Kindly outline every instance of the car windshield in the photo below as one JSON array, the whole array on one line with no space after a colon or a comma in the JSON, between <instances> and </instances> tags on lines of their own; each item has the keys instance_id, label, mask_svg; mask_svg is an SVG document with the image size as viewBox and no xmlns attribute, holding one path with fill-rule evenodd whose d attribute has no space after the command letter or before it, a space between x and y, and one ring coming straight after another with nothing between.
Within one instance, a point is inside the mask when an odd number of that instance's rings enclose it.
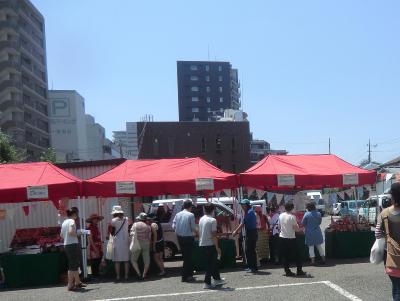
<instances>
[{"instance_id":1,"label":"car windshield","mask_svg":"<svg viewBox=\"0 0 400 301\"><path fill-rule=\"evenodd\" d=\"M350 210L351 209L355 209L356 207L356 203L354 202L350 202L349 205Z\"/></svg>"}]
</instances>

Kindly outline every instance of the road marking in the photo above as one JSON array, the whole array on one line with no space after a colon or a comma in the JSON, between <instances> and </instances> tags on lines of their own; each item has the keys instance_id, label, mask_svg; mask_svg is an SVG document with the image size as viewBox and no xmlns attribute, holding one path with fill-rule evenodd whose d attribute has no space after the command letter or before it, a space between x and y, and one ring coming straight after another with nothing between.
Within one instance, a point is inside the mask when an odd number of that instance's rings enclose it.
<instances>
[{"instance_id":1,"label":"road marking","mask_svg":"<svg viewBox=\"0 0 400 301\"><path fill-rule=\"evenodd\" d=\"M337 285L329 281L322 281L323 283L337 292L343 296L347 298L352 301L361 301L363 300L358 297L345 290Z\"/></svg>"},{"instance_id":2,"label":"road marking","mask_svg":"<svg viewBox=\"0 0 400 301\"><path fill-rule=\"evenodd\" d=\"M144 299L164 297L169 297L189 295L206 294L216 293L220 292L230 292L239 291L260 289L277 288L308 285L324 284L336 291L336 292L352 301L361 301L363 300L347 291L335 284L329 281L318 281L314 282L305 282L295 283L281 284L260 286L246 287L228 289L230 288L223 289L194 291L188 292L172 293L158 294L127 297L117 298L104 299L92 300L95 301L116 301L131 300Z\"/></svg>"}]
</instances>

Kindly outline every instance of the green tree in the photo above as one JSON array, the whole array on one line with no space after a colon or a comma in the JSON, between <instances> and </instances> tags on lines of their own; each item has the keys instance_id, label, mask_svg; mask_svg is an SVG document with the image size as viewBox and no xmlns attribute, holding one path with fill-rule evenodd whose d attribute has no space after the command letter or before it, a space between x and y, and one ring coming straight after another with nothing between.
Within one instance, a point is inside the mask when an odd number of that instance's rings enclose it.
<instances>
[{"instance_id":1,"label":"green tree","mask_svg":"<svg viewBox=\"0 0 400 301\"><path fill-rule=\"evenodd\" d=\"M24 160L22 155L12 143L10 137L4 133L0 130L0 163L12 163L21 162Z\"/></svg>"},{"instance_id":2,"label":"green tree","mask_svg":"<svg viewBox=\"0 0 400 301\"><path fill-rule=\"evenodd\" d=\"M56 153L54 149L55 148L49 148L47 149L41 153L40 160L40 161L44 162L57 163L57 158Z\"/></svg>"}]
</instances>

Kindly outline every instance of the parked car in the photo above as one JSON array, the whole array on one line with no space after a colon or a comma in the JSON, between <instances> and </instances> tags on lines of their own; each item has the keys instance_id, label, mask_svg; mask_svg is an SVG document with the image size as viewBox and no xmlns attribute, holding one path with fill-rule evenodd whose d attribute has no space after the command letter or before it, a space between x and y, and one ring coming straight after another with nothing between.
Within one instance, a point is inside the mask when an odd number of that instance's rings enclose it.
<instances>
[{"instance_id":1,"label":"parked car","mask_svg":"<svg viewBox=\"0 0 400 301\"><path fill-rule=\"evenodd\" d=\"M363 207L365 203L365 201L363 200L349 200L347 201L342 201L341 204L341 208L339 214L343 216L344 215L359 216L359 209Z\"/></svg>"},{"instance_id":2,"label":"parked car","mask_svg":"<svg viewBox=\"0 0 400 301\"><path fill-rule=\"evenodd\" d=\"M383 195L372 196L368 198L365 202L364 206L361 206L363 207L359 209L359 214L360 218L364 218L365 219L372 225L376 225L377 217L381 211L385 208L389 207L391 204L391 198L390 194L381 194Z\"/></svg>"},{"instance_id":3,"label":"parked car","mask_svg":"<svg viewBox=\"0 0 400 301\"><path fill-rule=\"evenodd\" d=\"M164 255L165 259L170 259L174 258L176 254L180 253L181 251L175 232L172 227L173 220L176 214L182 210L184 199L168 199L164 200L154 200L148 211L151 212L156 212L159 207L164 207L165 213L161 221L161 223L163 230L165 244ZM233 232L234 212L231 208L215 198L211 198L207 201L211 201L215 206L215 216L217 220L218 233L229 233ZM199 198L194 202L195 206L192 211L195 216L196 224L198 225L200 219L204 214L204 206L207 202L206 198Z\"/></svg>"}]
</instances>

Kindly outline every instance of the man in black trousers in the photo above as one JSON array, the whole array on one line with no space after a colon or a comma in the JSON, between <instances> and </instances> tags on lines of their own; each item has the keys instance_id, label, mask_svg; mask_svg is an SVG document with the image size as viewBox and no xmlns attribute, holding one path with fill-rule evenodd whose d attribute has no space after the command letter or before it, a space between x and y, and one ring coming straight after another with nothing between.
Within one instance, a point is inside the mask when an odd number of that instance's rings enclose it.
<instances>
[{"instance_id":1,"label":"man in black trousers","mask_svg":"<svg viewBox=\"0 0 400 301\"><path fill-rule=\"evenodd\" d=\"M197 235L197 231L195 227L195 218L193 213L191 212L193 205L191 200L186 200L183 204L183 210L176 215L173 221L172 226L176 233L183 257L182 282L191 282L195 281L193 274L192 256L194 245L194 236Z\"/></svg>"}]
</instances>

